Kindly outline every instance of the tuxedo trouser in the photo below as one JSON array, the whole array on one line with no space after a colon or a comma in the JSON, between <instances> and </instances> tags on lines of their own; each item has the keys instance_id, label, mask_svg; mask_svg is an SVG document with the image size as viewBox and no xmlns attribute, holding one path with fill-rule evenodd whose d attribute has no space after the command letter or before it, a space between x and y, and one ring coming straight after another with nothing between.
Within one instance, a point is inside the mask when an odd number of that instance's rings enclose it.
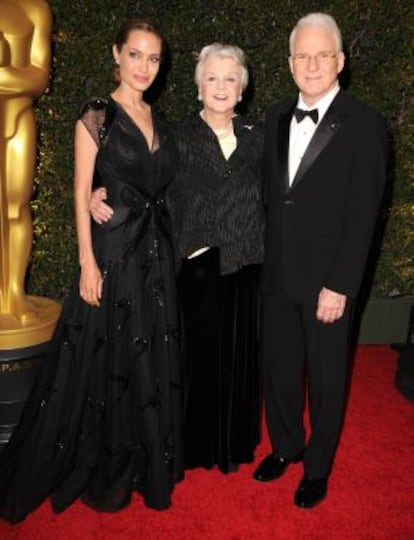
<instances>
[{"instance_id":1,"label":"tuxedo trouser","mask_svg":"<svg viewBox=\"0 0 414 540\"><path fill-rule=\"evenodd\" d=\"M292 301L284 292L280 290L273 294L263 297L263 316L262 320L264 391L267 424L273 450L279 457L292 458L303 452L305 475L315 478L326 478L330 472L342 425L344 406L348 380L349 331L351 316L351 306L347 305L342 319L330 324L321 323L316 318L316 305L299 304ZM303 420L306 390L308 395L311 432L307 442Z\"/></svg>"}]
</instances>

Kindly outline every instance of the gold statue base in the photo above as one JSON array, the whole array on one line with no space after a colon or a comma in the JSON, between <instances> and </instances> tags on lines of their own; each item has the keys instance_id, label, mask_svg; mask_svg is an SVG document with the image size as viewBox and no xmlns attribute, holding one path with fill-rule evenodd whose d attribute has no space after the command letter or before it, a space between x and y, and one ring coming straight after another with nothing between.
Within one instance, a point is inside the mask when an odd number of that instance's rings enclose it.
<instances>
[{"instance_id":1,"label":"gold statue base","mask_svg":"<svg viewBox=\"0 0 414 540\"><path fill-rule=\"evenodd\" d=\"M18 349L37 345L49 341L52 335L62 307L57 303L47 298L35 296L28 296L27 298L33 308L33 310L25 320L21 321L10 314L0 314L0 350L7 349Z\"/></svg>"}]
</instances>

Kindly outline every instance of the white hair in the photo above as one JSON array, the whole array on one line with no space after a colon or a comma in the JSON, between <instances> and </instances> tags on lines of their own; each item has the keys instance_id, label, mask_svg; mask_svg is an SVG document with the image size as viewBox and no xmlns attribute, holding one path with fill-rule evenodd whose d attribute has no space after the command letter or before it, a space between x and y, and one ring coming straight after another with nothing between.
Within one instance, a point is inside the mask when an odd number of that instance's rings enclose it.
<instances>
[{"instance_id":1,"label":"white hair","mask_svg":"<svg viewBox=\"0 0 414 540\"><path fill-rule=\"evenodd\" d=\"M241 69L241 73L240 82L243 90L247 87L249 78L246 57L242 49L236 46L215 42L202 48L201 52L199 53L198 60L195 70L195 82L198 86L200 85L206 60L210 57L229 58L239 65Z\"/></svg>"},{"instance_id":2,"label":"white hair","mask_svg":"<svg viewBox=\"0 0 414 540\"><path fill-rule=\"evenodd\" d=\"M294 41L298 30L305 27L317 27L324 28L331 31L336 42L337 53L338 52L342 51L342 37L338 25L333 17L324 13L311 13L299 19L299 20L293 29L290 35L289 42L290 54L293 54Z\"/></svg>"}]
</instances>

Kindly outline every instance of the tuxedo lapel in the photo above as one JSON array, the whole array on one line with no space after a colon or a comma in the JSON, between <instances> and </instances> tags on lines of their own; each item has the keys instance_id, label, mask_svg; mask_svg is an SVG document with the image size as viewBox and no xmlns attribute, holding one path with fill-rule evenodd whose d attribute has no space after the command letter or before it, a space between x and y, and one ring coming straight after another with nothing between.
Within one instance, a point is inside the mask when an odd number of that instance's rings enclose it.
<instances>
[{"instance_id":1,"label":"tuxedo lapel","mask_svg":"<svg viewBox=\"0 0 414 540\"><path fill-rule=\"evenodd\" d=\"M288 111L279 118L278 129L278 139L277 146L279 166L280 173L282 176L282 183L285 192L289 191L289 182L288 163L289 149L290 129L290 125L294 106L294 102Z\"/></svg>"},{"instance_id":2,"label":"tuxedo lapel","mask_svg":"<svg viewBox=\"0 0 414 540\"><path fill-rule=\"evenodd\" d=\"M291 189L293 187L301 181L306 173L317 158L339 130L343 122L343 116L341 108L342 96L341 91L332 103L314 134L306 150L291 186Z\"/></svg>"}]
</instances>

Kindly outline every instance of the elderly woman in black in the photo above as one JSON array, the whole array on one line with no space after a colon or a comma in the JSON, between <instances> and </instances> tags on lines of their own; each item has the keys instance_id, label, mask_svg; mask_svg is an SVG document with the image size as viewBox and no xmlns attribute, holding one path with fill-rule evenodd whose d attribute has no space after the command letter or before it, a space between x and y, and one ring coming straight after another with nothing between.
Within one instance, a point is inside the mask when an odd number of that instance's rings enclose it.
<instances>
[{"instance_id":1,"label":"elderly woman in black","mask_svg":"<svg viewBox=\"0 0 414 540\"><path fill-rule=\"evenodd\" d=\"M249 81L244 52L237 47L214 43L202 49L195 72L195 80L203 107L200 112L180 124L176 136L179 152L179 169L170 193L176 250L181 263L178 280L179 302L181 306L185 412L184 439L185 464L187 468L202 466L209 468L216 464L223 473L235 470L238 464L252 461L260 433L260 404L257 332L258 322L257 279L263 256L264 213L261 190L262 131L234 112Z\"/></svg>"},{"instance_id":2,"label":"elderly woman in black","mask_svg":"<svg viewBox=\"0 0 414 540\"><path fill-rule=\"evenodd\" d=\"M258 304L257 285L259 266L263 258L264 213L261 188L262 131L234 112L248 83L248 73L244 52L238 47L214 43L202 48L195 72L195 78L202 107L201 111L179 124L176 130L176 140L179 151L179 170L169 191L169 195L178 268L178 289L181 312L181 336L184 389L184 442L185 464L187 468L217 466L225 473L236 470L239 463L253 462L255 449L260 437L260 397L258 347ZM112 211L100 201L103 193L96 193L91 202L91 212L97 221L108 219Z\"/></svg>"}]
</instances>

